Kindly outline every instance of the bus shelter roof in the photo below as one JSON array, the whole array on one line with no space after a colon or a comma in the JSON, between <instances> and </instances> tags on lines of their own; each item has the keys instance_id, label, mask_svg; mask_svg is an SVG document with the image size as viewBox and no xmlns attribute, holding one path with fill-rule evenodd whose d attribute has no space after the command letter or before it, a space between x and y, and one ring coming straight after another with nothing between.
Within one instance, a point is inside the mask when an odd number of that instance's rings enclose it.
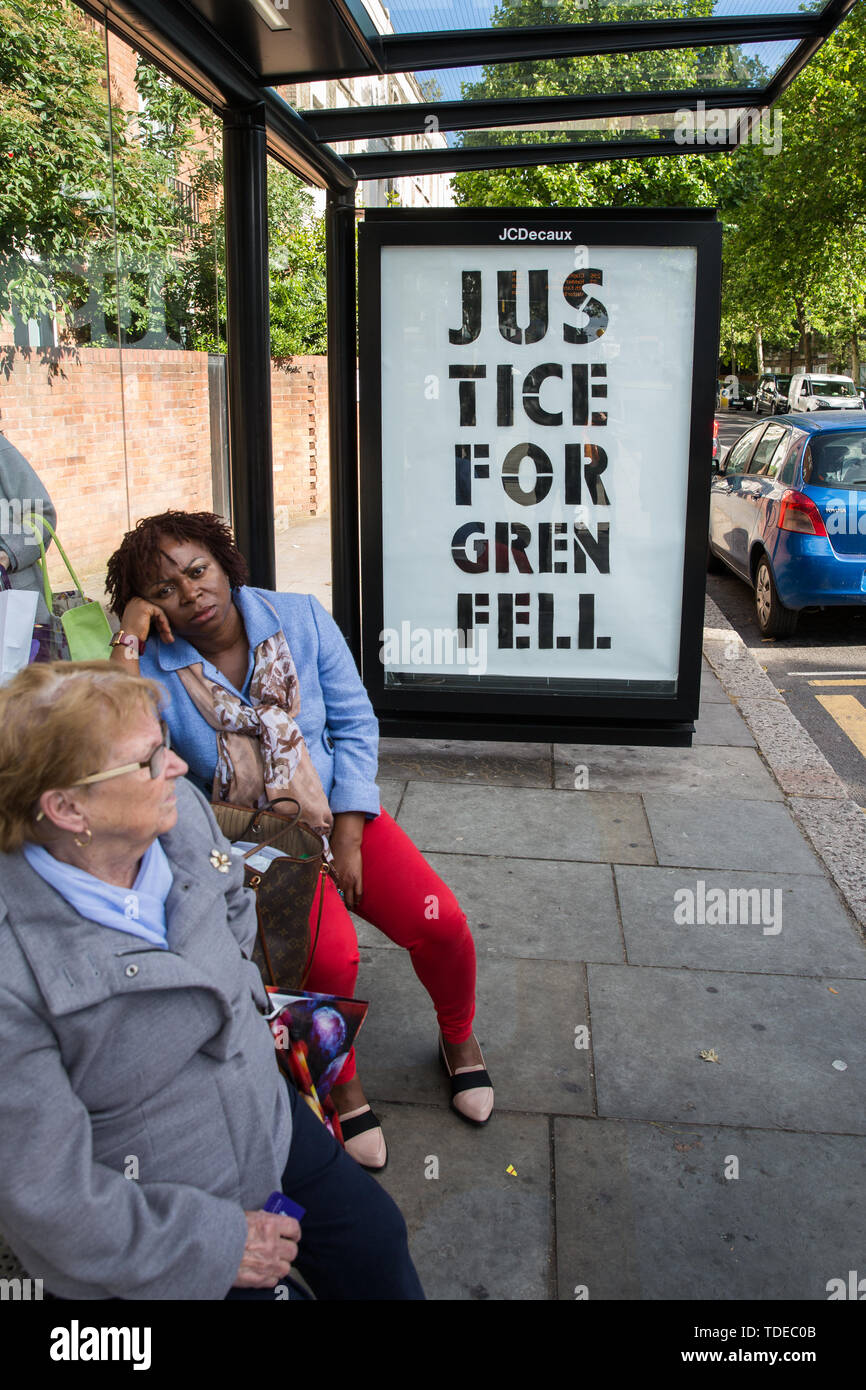
<instances>
[{"instance_id":1,"label":"bus shelter roof","mask_svg":"<svg viewBox=\"0 0 866 1390\"><path fill-rule=\"evenodd\" d=\"M270 153L308 181L335 191L350 189L357 180L497 167L691 152L694 146L676 138L674 114L720 109L738 113L718 141L701 147L707 152L737 146L854 6L852 0L449 0L334 0L78 0L87 9L216 109L263 105ZM396 75L385 100L357 101L327 108L295 110L276 89L318 81Z\"/></svg>"}]
</instances>

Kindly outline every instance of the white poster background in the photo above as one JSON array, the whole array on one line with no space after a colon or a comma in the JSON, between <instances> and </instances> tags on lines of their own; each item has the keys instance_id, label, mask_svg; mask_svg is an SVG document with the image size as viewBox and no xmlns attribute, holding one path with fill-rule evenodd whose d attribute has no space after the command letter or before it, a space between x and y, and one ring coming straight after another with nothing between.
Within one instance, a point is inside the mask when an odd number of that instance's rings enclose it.
<instances>
[{"instance_id":1,"label":"white poster background","mask_svg":"<svg viewBox=\"0 0 866 1390\"><path fill-rule=\"evenodd\" d=\"M472 674L466 655L449 663L447 640L430 662L415 635L456 629L458 592L490 595L485 661L475 671L490 676L674 682L678 673L697 253L689 247L591 247L582 262L574 247L523 246L383 247L381 264L383 564L384 627L402 639L382 654L386 672ZM610 521L610 573L601 575L588 555L585 574L573 573L571 533L576 509L564 502L564 444L598 444L608 453L602 480L611 505L594 506L584 483L582 519L595 537L599 521ZM497 271L517 270L517 325L529 322L528 270L548 269L549 321L547 335L535 344L513 345L498 331ZM510 448L520 442L538 444L552 461L554 480L547 498L528 507L508 497L501 482L502 461ZM604 335L585 347L564 342L563 323L584 327L586 316L566 303L561 287L574 268L600 268L604 282L585 289L604 304L610 319ZM571 424L571 362L606 364L607 399L590 399L589 408L609 412L606 426ZM499 520L530 526L532 574L494 572L493 526ZM513 630L531 637L529 650L498 649L497 593L531 594L531 624ZM486 524L491 570L475 575L462 572L451 557L454 532L469 520ZM470 507L455 504L455 446L459 443L490 445L490 479L473 481ZM538 425L525 416L520 391L529 370L545 362L562 363L564 379L548 379L540 390L542 408L563 413L562 426ZM461 328L463 271L482 271L482 330L468 346L451 345L448 330ZM537 573L538 522L568 522L569 549L553 558L568 561L567 574ZM486 379L476 381L476 426L461 428L457 380L449 379L449 365L486 365ZM554 634L571 636L571 649L538 649L537 594L554 593ZM595 637L610 637L610 647L577 650L578 596L595 593ZM514 367L514 428L496 427L497 366L506 362ZM521 465L521 485L530 489L534 471L528 459Z\"/></svg>"}]
</instances>

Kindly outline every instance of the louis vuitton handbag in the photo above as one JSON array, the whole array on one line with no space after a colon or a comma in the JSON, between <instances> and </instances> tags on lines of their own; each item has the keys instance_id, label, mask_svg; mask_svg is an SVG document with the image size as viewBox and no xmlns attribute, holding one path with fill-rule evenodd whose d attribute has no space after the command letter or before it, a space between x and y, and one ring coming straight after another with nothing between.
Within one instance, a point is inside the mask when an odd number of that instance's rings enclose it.
<instances>
[{"instance_id":1,"label":"louis vuitton handbag","mask_svg":"<svg viewBox=\"0 0 866 1390\"><path fill-rule=\"evenodd\" d=\"M258 924L253 960L258 965L265 984L285 990L303 989L311 967L321 921L324 898L324 880L329 871L323 838L300 820L300 806L293 797L277 798L269 807L257 810L224 802L213 803L211 808L225 837L242 849L246 884L255 892ZM310 915L317 889L319 893L318 918L311 942ZM294 817L272 809L282 800L297 808Z\"/></svg>"}]
</instances>

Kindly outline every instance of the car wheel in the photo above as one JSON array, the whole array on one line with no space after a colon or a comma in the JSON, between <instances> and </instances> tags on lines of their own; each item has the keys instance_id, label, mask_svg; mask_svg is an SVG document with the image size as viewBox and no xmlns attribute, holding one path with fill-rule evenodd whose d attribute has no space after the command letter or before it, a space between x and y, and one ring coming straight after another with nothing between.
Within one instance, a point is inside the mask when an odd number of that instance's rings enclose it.
<instances>
[{"instance_id":1,"label":"car wheel","mask_svg":"<svg viewBox=\"0 0 866 1390\"><path fill-rule=\"evenodd\" d=\"M797 625L799 613L786 607L781 603L766 556L762 556L758 563L755 578L755 596L756 614L758 625L763 635L774 637L786 637L792 635Z\"/></svg>"}]
</instances>

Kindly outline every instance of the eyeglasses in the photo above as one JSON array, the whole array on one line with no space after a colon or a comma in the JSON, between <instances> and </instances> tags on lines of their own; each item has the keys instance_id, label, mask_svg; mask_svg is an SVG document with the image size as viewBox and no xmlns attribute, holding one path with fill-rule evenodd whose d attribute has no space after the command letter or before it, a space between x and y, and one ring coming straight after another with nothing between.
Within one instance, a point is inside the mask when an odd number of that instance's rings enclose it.
<instances>
[{"instance_id":1,"label":"eyeglasses","mask_svg":"<svg viewBox=\"0 0 866 1390\"><path fill-rule=\"evenodd\" d=\"M152 781L158 778L164 773L167 754L170 750L170 732L165 722L161 720L160 727L163 741L147 760L127 764L104 772L93 774L70 785L77 786L95 783L147 767ZM40 810L34 818L38 822L45 818L45 812Z\"/></svg>"},{"instance_id":2,"label":"eyeglasses","mask_svg":"<svg viewBox=\"0 0 866 1390\"><path fill-rule=\"evenodd\" d=\"M170 748L170 732L164 721L160 721L160 727L162 735L162 742L149 759L131 763L103 772L93 774L70 785L77 786L95 783L147 767L152 780L160 777L165 769L166 756Z\"/></svg>"}]
</instances>

